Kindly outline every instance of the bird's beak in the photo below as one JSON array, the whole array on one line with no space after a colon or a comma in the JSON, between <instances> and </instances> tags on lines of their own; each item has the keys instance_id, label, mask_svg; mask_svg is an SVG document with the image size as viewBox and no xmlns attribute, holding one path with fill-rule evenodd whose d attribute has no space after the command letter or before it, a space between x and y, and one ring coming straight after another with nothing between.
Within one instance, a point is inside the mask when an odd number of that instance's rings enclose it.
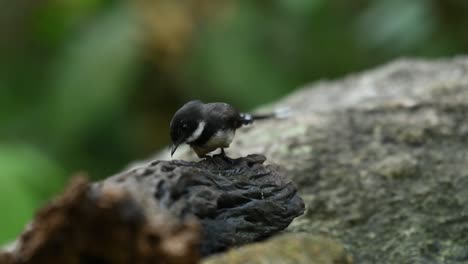
<instances>
[{"instance_id":1,"label":"bird's beak","mask_svg":"<svg viewBox=\"0 0 468 264\"><path fill-rule=\"evenodd\" d=\"M176 143L172 145L171 150L171 157L172 157L176 150L180 144L181 143Z\"/></svg>"}]
</instances>

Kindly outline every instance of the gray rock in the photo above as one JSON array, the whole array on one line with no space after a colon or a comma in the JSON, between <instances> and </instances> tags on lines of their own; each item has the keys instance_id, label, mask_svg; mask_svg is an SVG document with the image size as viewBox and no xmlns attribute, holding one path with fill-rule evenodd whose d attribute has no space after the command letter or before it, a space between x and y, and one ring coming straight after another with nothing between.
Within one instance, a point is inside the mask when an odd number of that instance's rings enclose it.
<instances>
[{"instance_id":1,"label":"gray rock","mask_svg":"<svg viewBox=\"0 0 468 264\"><path fill-rule=\"evenodd\" d=\"M343 80L313 84L262 110L266 111L276 107L288 106L293 110L294 118L261 122L238 132L232 146L226 152L231 156L242 156L253 153L263 153L270 162L284 166L287 176L295 182L306 204L306 214L295 220L287 230L328 236L341 242L354 256L357 263L468 263L468 57L451 59L434 61L412 60L401 60L370 71L348 77ZM192 154L186 153L188 159Z\"/></svg>"}]
</instances>

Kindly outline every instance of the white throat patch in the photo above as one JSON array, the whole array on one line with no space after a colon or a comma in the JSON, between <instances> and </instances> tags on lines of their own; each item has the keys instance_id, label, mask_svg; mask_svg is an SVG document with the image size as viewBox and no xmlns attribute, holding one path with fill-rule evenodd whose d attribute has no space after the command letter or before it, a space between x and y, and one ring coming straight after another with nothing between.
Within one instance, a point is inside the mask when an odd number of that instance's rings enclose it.
<instances>
[{"instance_id":1,"label":"white throat patch","mask_svg":"<svg viewBox=\"0 0 468 264\"><path fill-rule=\"evenodd\" d=\"M196 129L192 134L187 140L186 142L189 143L191 143L197 140L201 135L203 131L206 124L204 121L201 121Z\"/></svg>"}]
</instances>

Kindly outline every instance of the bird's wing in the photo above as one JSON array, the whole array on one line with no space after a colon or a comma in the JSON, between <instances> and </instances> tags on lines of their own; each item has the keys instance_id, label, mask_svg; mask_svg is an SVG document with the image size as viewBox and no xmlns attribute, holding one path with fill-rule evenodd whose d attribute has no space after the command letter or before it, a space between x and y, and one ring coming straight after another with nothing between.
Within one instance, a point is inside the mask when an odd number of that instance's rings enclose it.
<instances>
[{"instance_id":1,"label":"bird's wing","mask_svg":"<svg viewBox=\"0 0 468 264\"><path fill-rule=\"evenodd\" d=\"M228 104L219 102L220 103L210 103L206 104L206 109L205 107L206 114L213 118L215 120L222 123L222 124L226 124L226 128L239 128L242 124L242 118L239 112L235 108Z\"/></svg>"}]
</instances>

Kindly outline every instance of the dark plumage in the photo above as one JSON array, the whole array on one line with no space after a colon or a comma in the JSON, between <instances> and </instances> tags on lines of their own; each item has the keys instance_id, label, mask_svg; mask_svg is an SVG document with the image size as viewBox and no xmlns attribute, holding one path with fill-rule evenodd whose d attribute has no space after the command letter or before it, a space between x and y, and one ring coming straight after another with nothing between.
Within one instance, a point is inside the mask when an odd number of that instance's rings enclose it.
<instances>
[{"instance_id":1,"label":"dark plumage","mask_svg":"<svg viewBox=\"0 0 468 264\"><path fill-rule=\"evenodd\" d=\"M180 108L174 115L170 124L170 134L173 145L171 151L171 156L175 152L178 146L183 143L187 143L195 152L200 157L206 157L207 154L219 148L224 152L223 148L228 148L234 137L236 130L242 126L252 123L254 120L268 118L277 116L277 113L265 115L252 115L238 112L234 107L226 103L204 103L198 100L194 100L187 103Z\"/></svg>"}]
</instances>

